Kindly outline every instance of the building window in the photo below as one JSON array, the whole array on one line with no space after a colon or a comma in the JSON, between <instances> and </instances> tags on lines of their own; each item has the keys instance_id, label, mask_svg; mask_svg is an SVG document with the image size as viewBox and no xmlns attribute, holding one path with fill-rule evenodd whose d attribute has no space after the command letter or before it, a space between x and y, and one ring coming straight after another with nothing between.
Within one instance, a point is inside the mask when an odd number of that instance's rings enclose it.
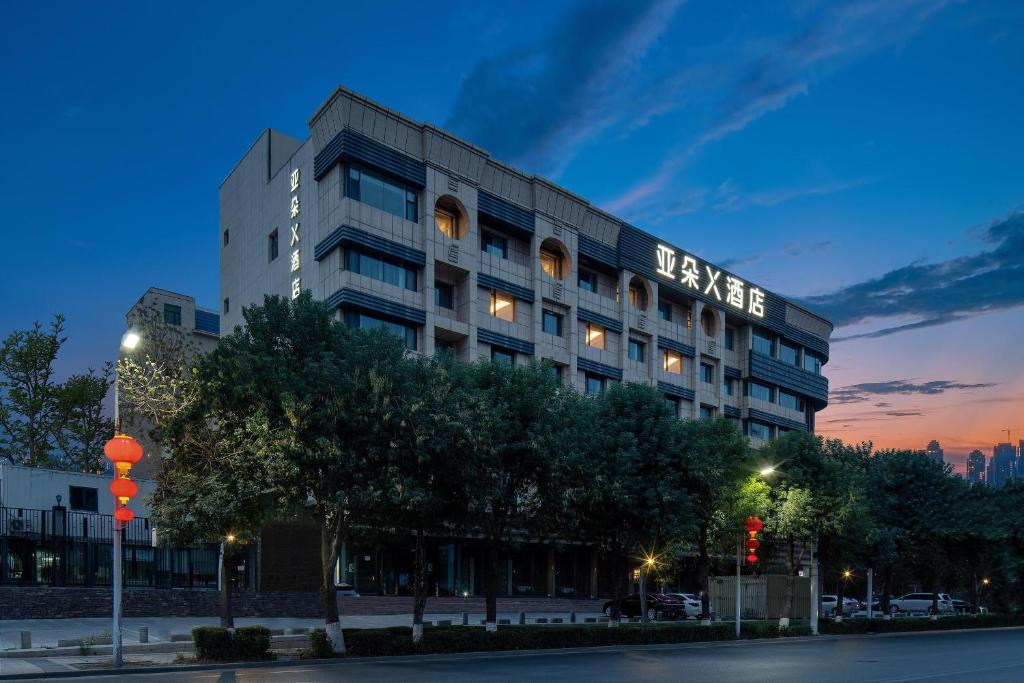
<instances>
[{"instance_id":1,"label":"building window","mask_svg":"<svg viewBox=\"0 0 1024 683\"><path fill-rule=\"evenodd\" d=\"M496 290L491 290L490 301L490 314L497 318L511 322L515 322L515 297L510 294Z\"/></svg>"},{"instance_id":2,"label":"building window","mask_svg":"<svg viewBox=\"0 0 1024 683\"><path fill-rule=\"evenodd\" d=\"M687 305L685 310L686 316L686 325L687 329L693 329L693 310L691 305Z\"/></svg>"},{"instance_id":3,"label":"building window","mask_svg":"<svg viewBox=\"0 0 1024 683\"><path fill-rule=\"evenodd\" d=\"M665 349L663 352L663 369L668 373L680 375L683 373L684 361L681 353Z\"/></svg>"},{"instance_id":4,"label":"building window","mask_svg":"<svg viewBox=\"0 0 1024 683\"><path fill-rule=\"evenodd\" d=\"M725 377L723 383L723 391L724 395L731 396L735 396L735 385L736 379L729 377Z\"/></svg>"},{"instance_id":5,"label":"building window","mask_svg":"<svg viewBox=\"0 0 1024 683\"><path fill-rule=\"evenodd\" d=\"M455 343L449 340L435 338L435 358L440 359L454 357L456 350Z\"/></svg>"},{"instance_id":6,"label":"building window","mask_svg":"<svg viewBox=\"0 0 1024 683\"><path fill-rule=\"evenodd\" d=\"M454 309L454 285L441 281L435 281L435 304L439 307L449 309Z\"/></svg>"},{"instance_id":7,"label":"building window","mask_svg":"<svg viewBox=\"0 0 1024 683\"><path fill-rule=\"evenodd\" d=\"M97 488L91 487L69 486L69 506L71 510L79 511L98 512L98 499Z\"/></svg>"},{"instance_id":8,"label":"building window","mask_svg":"<svg viewBox=\"0 0 1024 683\"><path fill-rule=\"evenodd\" d=\"M223 232L223 245L226 246L230 243L230 238L229 229L225 229Z\"/></svg>"},{"instance_id":9,"label":"building window","mask_svg":"<svg viewBox=\"0 0 1024 683\"><path fill-rule=\"evenodd\" d=\"M563 367L554 363L554 362L549 359L547 359L546 367L550 376L560 384L561 384L562 380Z\"/></svg>"},{"instance_id":10,"label":"building window","mask_svg":"<svg viewBox=\"0 0 1024 683\"><path fill-rule=\"evenodd\" d=\"M766 385L753 381L748 381L748 395L752 398L769 402L772 402L772 388Z\"/></svg>"},{"instance_id":11,"label":"building window","mask_svg":"<svg viewBox=\"0 0 1024 683\"><path fill-rule=\"evenodd\" d=\"M628 346L628 356L630 360L642 363L645 361L645 343L631 339L630 338Z\"/></svg>"},{"instance_id":12,"label":"building window","mask_svg":"<svg viewBox=\"0 0 1024 683\"><path fill-rule=\"evenodd\" d=\"M349 247L346 251L346 269L353 272L402 288L412 291L417 291L416 271L406 265L372 256Z\"/></svg>"},{"instance_id":13,"label":"building window","mask_svg":"<svg viewBox=\"0 0 1024 683\"><path fill-rule=\"evenodd\" d=\"M588 322L585 325L585 337L587 345L602 350L606 348L606 335L604 326Z\"/></svg>"},{"instance_id":14,"label":"building window","mask_svg":"<svg viewBox=\"0 0 1024 683\"><path fill-rule=\"evenodd\" d=\"M678 417L679 413L679 399L675 397L666 395L665 398L665 404L668 409L673 415Z\"/></svg>"},{"instance_id":15,"label":"building window","mask_svg":"<svg viewBox=\"0 0 1024 683\"><path fill-rule=\"evenodd\" d=\"M399 323L384 320L359 311L346 311L344 317L346 326L353 329L385 329L403 339L407 349L416 350L417 346L417 332L414 327Z\"/></svg>"},{"instance_id":16,"label":"building window","mask_svg":"<svg viewBox=\"0 0 1024 683\"><path fill-rule=\"evenodd\" d=\"M804 369L815 374L821 375L821 360L817 355L805 350L803 365Z\"/></svg>"},{"instance_id":17,"label":"building window","mask_svg":"<svg viewBox=\"0 0 1024 683\"><path fill-rule=\"evenodd\" d=\"M774 345L772 336L768 332L755 328L752 335L752 349L757 352L767 355L773 355L773 349Z\"/></svg>"},{"instance_id":18,"label":"building window","mask_svg":"<svg viewBox=\"0 0 1024 683\"><path fill-rule=\"evenodd\" d=\"M579 270L578 285L580 289L591 292L596 293L598 285L596 273L589 271Z\"/></svg>"},{"instance_id":19,"label":"building window","mask_svg":"<svg viewBox=\"0 0 1024 683\"><path fill-rule=\"evenodd\" d=\"M223 313L227 315L230 311L230 305L229 298L224 298L223 303Z\"/></svg>"},{"instance_id":20,"label":"building window","mask_svg":"<svg viewBox=\"0 0 1024 683\"><path fill-rule=\"evenodd\" d=\"M458 239L458 217L454 213L441 208L435 208L435 224L438 230L447 237L454 239Z\"/></svg>"},{"instance_id":21,"label":"building window","mask_svg":"<svg viewBox=\"0 0 1024 683\"><path fill-rule=\"evenodd\" d=\"M585 373L585 394L591 396L595 396L599 394L604 390L605 384L605 378L601 377L601 376L588 373Z\"/></svg>"},{"instance_id":22,"label":"building window","mask_svg":"<svg viewBox=\"0 0 1024 683\"><path fill-rule=\"evenodd\" d=\"M707 405L701 404L699 410L699 419L706 420L710 419L714 419L715 415L715 408Z\"/></svg>"},{"instance_id":23,"label":"building window","mask_svg":"<svg viewBox=\"0 0 1024 683\"><path fill-rule=\"evenodd\" d=\"M735 328L728 326L726 326L724 330L724 344L726 349L733 351L735 350Z\"/></svg>"},{"instance_id":24,"label":"building window","mask_svg":"<svg viewBox=\"0 0 1024 683\"><path fill-rule=\"evenodd\" d=\"M164 320L165 324L177 326L181 326L181 306L165 303L164 306Z\"/></svg>"},{"instance_id":25,"label":"building window","mask_svg":"<svg viewBox=\"0 0 1024 683\"><path fill-rule=\"evenodd\" d=\"M666 321L672 321L672 308L671 304L666 301L659 301L658 306L658 310L659 318Z\"/></svg>"},{"instance_id":26,"label":"building window","mask_svg":"<svg viewBox=\"0 0 1024 683\"><path fill-rule=\"evenodd\" d=\"M389 178L378 172L352 163L347 169L346 195L350 198L373 207L414 222L418 221L418 204L416 188L400 181Z\"/></svg>"},{"instance_id":27,"label":"building window","mask_svg":"<svg viewBox=\"0 0 1024 683\"><path fill-rule=\"evenodd\" d=\"M540 253L540 260L543 271L552 278L559 280L563 279L562 264L562 259L561 254L545 248L541 248Z\"/></svg>"},{"instance_id":28,"label":"building window","mask_svg":"<svg viewBox=\"0 0 1024 683\"><path fill-rule=\"evenodd\" d=\"M278 231L276 228L268 237L268 262L272 262L278 258L279 252L279 242Z\"/></svg>"},{"instance_id":29,"label":"building window","mask_svg":"<svg viewBox=\"0 0 1024 683\"><path fill-rule=\"evenodd\" d=\"M555 336L562 337L562 316L551 311L547 310L543 310L542 317L542 328L545 333Z\"/></svg>"},{"instance_id":30,"label":"building window","mask_svg":"<svg viewBox=\"0 0 1024 683\"><path fill-rule=\"evenodd\" d=\"M804 408L804 404L803 399L799 396L780 390L778 393L778 404L783 407L798 411L803 412Z\"/></svg>"},{"instance_id":31,"label":"building window","mask_svg":"<svg viewBox=\"0 0 1024 683\"><path fill-rule=\"evenodd\" d=\"M715 366L707 363L701 363L700 371L701 381L705 383L714 384L715 382Z\"/></svg>"},{"instance_id":32,"label":"building window","mask_svg":"<svg viewBox=\"0 0 1024 683\"><path fill-rule=\"evenodd\" d=\"M717 327L715 315L711 310L706 308L702 311L701 318L701 326L703 331L706 336L712 337L717 334Z\"/></svg>"},{"instance_id":33,"label":"building window","mask_svg":"<svg viewBox=\"0 0 1024 683\"><path fill-rule=\"evenodd\" d=\"M637 278L633 278L630 283L628 289L628 294L630 301L634 308L641 310L646 310L648 306L648 299L646 290L642 282Z\"/></svg>"},{"instance_id":34,"label":"building window","mask_svg":"<svg viewBox=\"0 0 1024 683\"><path fill-rule=\"evenodd\" d=\"M769 425L758 421L750 420L748 422L748 435L751 437L766 441L770 440L771 436L771 429Z\"/></svg>"},{"instance_id":35,"label":"building window","mask_svg":"<svg viewBox=\"0 0 1024 683\"><path fill-rule=\"evenodd\" d=\"M481 233L481 250L494 256L503 259L508 259L508 241L506 238L491 232L485 231Z\"/></svg>"},{"instance_id":36,"label":"building window","mask_svg":"<svg viewBox=\"0 0 1024 683\"><path fill-rule=\"evenodd\" d=\"M492 347L491 352L491 361L497 363L504 363L514 367L515 364L515 353L511 351L497 347Z\"/></svg>"},{"instance_id":37,"label":"building window","mask_svg":"<svg viewBox=\"0 0 1024 683\"><path fill-rule=\"evenodd\" d=\"M800 366L799 359L799 349L783 341L780 341L779 348L779 359L791 365L798 367Z\"/></svg>"}]
</instances>

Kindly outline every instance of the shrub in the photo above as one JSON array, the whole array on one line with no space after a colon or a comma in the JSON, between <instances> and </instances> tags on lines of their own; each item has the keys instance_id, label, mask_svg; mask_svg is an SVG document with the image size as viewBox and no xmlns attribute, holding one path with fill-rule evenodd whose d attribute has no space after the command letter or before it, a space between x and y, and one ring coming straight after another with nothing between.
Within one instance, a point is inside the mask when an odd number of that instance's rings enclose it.
<instances>
[{"instance_id":1,"label":"shrub","mask_svg":"<svg viewBox=\"0 0 1024 683\"><path fill-rule=\"evenodd\" d=\"M226 629L221 627L195 627L192 631L194 651L197 659L215 661L231 661L233 658L231 633Z\"/></svg>"},{"instance_id":2,"label":"shrub","mask_svg":"<svg viewBox=\"0 0 1024 683\"><path fill-rule=\"evenodd\" d=\"M1024 616L1016 615L981 615L976 617L968 616L943 617L936 620L924 618L908 618L885 620L879 618L871 619L845 619L839 623L832 621L821 621L820 632L824 634L858 634L925 631L983 628L1024 625Z\"/></svg>"},{"instance_id":3,"label":"shrub","mask_svg":"<svg viewBox=\"0 0 1024 683\"><path fill-rule=\"evenodd\" d=\"M741 625L741 637L750 639L757 638L771 638L808 636L812 635L809 625L797 624L792 624L787 627L780 627L777 622L743 622Z\"/></svg>"},{"instance_id":4,"label":"shrub","mask_svg":"<svg viewBox=\"0 0 1024 683\"><path fill-rule=\"evenodd\" d=\"M232 647L235 658L242 660L261 660L270 659L271 634L268 628L257 625L237 628L234 633Z\"/></svg>"},{"instance_id":5,"label":"shrub","mask_svg":"<svg viewBox=\"0 0 1024 683\"><path fill-rule=\"evenodd\" d=\"M303 657L312 658L327 658L333 656L331 645L325 629L317 628L310 631L309 635L310 643L310 648L303 652Z\"/></svg>"}]
</instances>

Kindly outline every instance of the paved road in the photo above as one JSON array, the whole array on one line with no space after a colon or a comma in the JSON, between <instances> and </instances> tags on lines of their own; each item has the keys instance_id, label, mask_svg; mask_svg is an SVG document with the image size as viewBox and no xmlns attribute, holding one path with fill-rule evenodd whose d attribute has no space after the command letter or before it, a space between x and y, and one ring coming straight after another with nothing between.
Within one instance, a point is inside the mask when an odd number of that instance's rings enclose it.
<instances>
[{"instance_id":1,"label":"paved road","mask_svg":"<svg viewBox=\"0 0 1024 683\"><path fill-rule=\"evenodd\" d=\"M828 683L869 682L873 683L969 681L983 683L1024 680L1024 629L873 637L824 638L809 640L689 646L640 648L624 651L577 652L476 657L472 656L373 662L191 672L122 676L118 680L146 683L266 683L346 681L585 681L589 683L608 681L717 681L771 683ZM110 677L75 678L79 681L112 681Z\"/></svg>"}]
</instances>

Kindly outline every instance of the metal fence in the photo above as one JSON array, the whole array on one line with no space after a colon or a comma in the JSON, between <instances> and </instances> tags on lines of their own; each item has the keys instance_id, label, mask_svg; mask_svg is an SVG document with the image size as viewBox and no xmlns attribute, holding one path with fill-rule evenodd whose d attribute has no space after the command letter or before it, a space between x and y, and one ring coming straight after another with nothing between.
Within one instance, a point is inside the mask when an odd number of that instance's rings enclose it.
<instances>
[{"instance_id":1,"label":"metal fence","mask_svg":"<svg viewBox=\"0 0 1024 683\"><path fill-rule=\"evenodd\" d=\"M11 585L62 586L76 587L111 586L112 580L114 519L110 516L91 512L71 511L58 506L48 510L0 507L0 584ZM156 536L148 518L136 518L121 531L124 585L130 587L213 589L217 587L219 544L204 544L193 547L172 547L155 544ZM237 587L246 588L251 585L251 551L234 552L239 571L233 572Z\"/></svg>"},{"instance_id":2,"label":"metal fence","mask_svg":"<svg viewBox=\"0 0 1024 683\"><path fill-rule=\"evenodd\" d=\"M766 619L777 619L782 615L785 599L785 585L786 577L781 575L742 576L740 585L741 599L741 618L749 620ZM716 616L724 620L733 620L735 613L736 576L717 576L710 579L710 595ZM794 577L795 584L792 608L790 616L795 619L808 619L810 610L810 580L805 577Z\"/></svg>"}]
</instances>

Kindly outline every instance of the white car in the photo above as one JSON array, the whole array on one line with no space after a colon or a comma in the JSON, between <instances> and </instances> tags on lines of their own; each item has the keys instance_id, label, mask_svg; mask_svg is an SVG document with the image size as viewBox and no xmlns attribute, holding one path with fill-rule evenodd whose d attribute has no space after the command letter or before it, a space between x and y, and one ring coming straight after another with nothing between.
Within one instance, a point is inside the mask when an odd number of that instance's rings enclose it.
<instances>
[{"instance_id":1,"label":"white car","mask_svg":"<svg viewBox=\"0 0 1024 683\"><path fill-rule=\"evenodd\" d=\"M933 593L919 592L904 595L890 601L890 611L894 614L898 612L931 614L933 609ZM945 593L938 593L938 614L956 614L951 597Z\"/></svg>"},{"instance_id":2,"label":"white car","mask_svg":"<svg viewBox=\"0 0 1024 683\"><path fill-rule=\"evenodd\" d=\"M685 607L685 618L700 618L702 612L700 595L692 593L665 593L672 598L682 601ZM709 610L713 621L714 618L714 605L709 601Z\"/></svg>"},{"instance_id":3,"label":"white car","mask_svg":"<svg viewBox=\"0 0 1024 683\"><path fill-rule=\"evenodd\" d=\"M826 616L833 617L837 615L837 610L838 596L833 594L822 594L821 613ZM842 614L847 615L852 614L860 609L860 603L856 599L844 596Z\"/></svg>"}]
</instances>

